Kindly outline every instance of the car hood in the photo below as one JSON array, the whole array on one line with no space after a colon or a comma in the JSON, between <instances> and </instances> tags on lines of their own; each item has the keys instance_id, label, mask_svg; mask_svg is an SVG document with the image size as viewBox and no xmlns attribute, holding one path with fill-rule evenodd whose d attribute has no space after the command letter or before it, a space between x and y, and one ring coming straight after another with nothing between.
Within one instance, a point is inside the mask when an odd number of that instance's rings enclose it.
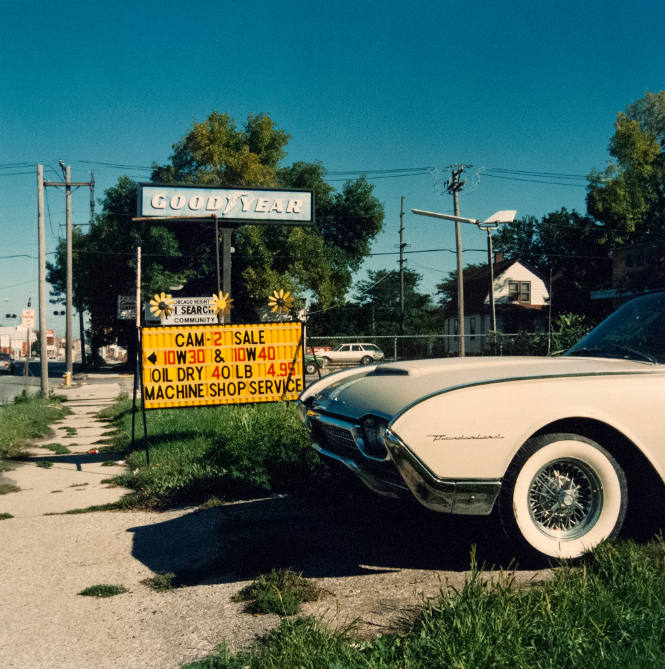
<instances>
[{"instance_id":1,"label":"car hood","mask_svg":"<svg viewBox=\"0 0 665 669\"><path fill-rule=\"evenodd\" d=\"M300 399L324 412L354 419L370 414L391 418L413 402L431 394L480 383L496 383L547 377L633 373L647 373L662 370L663 365L620 359L577 357L526 357L478 357L423 360L384 364L367 368L357 368L324 377L302 393Z\"/></svg>"}]
</instances>

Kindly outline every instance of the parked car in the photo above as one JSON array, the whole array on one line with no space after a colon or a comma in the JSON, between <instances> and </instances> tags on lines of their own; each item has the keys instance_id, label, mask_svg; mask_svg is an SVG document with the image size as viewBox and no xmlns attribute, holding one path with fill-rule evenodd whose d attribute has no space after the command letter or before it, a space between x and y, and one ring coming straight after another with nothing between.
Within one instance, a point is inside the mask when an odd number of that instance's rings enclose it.
<instances>
[{"instance_id":1,"label":"parked car","mask_svg":"<svg viewBox=\"0 0 665 669\"><path fill-rule=\"evenodd\" d=\"M317 373L318 370L325 367L326 363L324 359L319 355L315 356L311 354L305 353L304 358L304 363L306 374L311 375Z\"/></svg>"},{"instance_id":2,"label":"parked car","mask_svg":"<svg viewBox=\"0 0 665 669\"><path fill-rule=\"evenodd\" d=\"M11 355L7 353L0 353L0 373L12 374L14 369L14 361Z\"/></svg>"},{"instance_id":3,"label":"parked car","mask_svg":"<svg viewBox=\"0 0 665 669\"><path fill-rule=\"evenodd\" d=\"M361 364L366 365L384 359L384 354L379 347L374 344L368 343L348 343L341 344L331 350L324 353L323 357L328 364L336 363L341 364Z\"/></svg>"},{"instance_id":4,"label":"parked car","mask_svg":"<svg viewBox=\"0 0 665 669\"><path fill-rule=\"evenodd\" d=\"M628 301L561 357L486 357L422 360L343 370L315 382L302 393L297 404L319 454L344 464L372 490L388 496L413 495L422 505L439 512L488 515L494 510L507 533L521 548L547 556L575 558L621 531L629 502L646 495L646 480L654 480L654 489L662 499L665 463L665 292L656 292Z\"/></svg>"}]
</instances>

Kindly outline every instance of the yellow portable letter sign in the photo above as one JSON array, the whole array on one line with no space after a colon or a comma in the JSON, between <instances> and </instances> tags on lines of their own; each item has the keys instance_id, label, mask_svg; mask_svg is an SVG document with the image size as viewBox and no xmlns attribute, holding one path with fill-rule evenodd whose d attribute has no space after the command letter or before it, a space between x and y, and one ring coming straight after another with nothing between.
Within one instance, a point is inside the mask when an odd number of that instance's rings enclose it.
<instances>
[{"instance_id":1,"label":"yellow portable letter sign","mask_svg":"<svg viewBox=\"0 0 665 669\"><path fill-rule=\"evenodd\" d=\"M296 399L304 388L303 363L303 326L301 322L212 325L182 327L147 327L142 329L142 375L144 406L148 409L267 402Z\"/></svg>"}]
</instances>

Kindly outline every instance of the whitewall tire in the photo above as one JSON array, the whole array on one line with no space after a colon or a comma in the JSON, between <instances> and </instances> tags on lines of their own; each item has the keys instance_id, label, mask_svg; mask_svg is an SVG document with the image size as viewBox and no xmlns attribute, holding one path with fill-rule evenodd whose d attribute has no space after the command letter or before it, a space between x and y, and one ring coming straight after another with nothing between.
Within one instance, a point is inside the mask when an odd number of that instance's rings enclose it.
<instances>
[{"instance_id":1,"label":"whitewall tire","mask_svg":"<svg viewBox=\"0 0 665 669\"><path fill-rule=\"evenodd\" d=\"M615 458L599 444L583 436L572 434L557 433L536 437L528 441L515 457L505 476L499 502L501 521L509 536L531 549L546 556L569 559L578 557L606 539L617 535L622 528L627 506L627 486L625 474Z\"/></svg>"}]
</instances>

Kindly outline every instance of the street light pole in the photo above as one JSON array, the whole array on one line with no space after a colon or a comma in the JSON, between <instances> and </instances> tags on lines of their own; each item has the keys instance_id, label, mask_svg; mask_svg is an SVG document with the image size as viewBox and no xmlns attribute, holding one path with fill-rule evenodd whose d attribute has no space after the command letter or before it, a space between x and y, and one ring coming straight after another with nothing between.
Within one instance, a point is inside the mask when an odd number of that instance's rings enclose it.
<instances>
[{"instance_id":1,"label":"street light pole","mask_svg":"<svg viewBox=\"0 0 665 669\"><path fill-rule=\"evenodd\" d=\"M478 227L483 230L487 230L488 258L488 263L490 278L489 297L491 322L490 327L490 331L496 333L496 317L494 293L494 280L493 257L492 242L491 231L497 227L492 225L486 226L480 224Z\"/></svg>"},{"instance_id":2,"label":"street light pole","mask_svg":"<svg viewBox=\"0 0 665 669\"><path fill-rule=\"evenodd\" d=\"M484 221L453 215L416 209L412 209L412 213L419 215L454 221L458 224L463 223L475 224L480 229L487 230L488 236L488 261L490 272L490 306L492 321L492 329L496 331L496 319L494 299L493 280L493 266L492 249L491 230L497 228L500 223L508 223L513 221L516 214L516 210L504 210L498 211ZM458 294L460 290L460 280L461 274L458 269ZM458 268L461 256L460 246L458 244ZM460 349L460 356L463 355L463 346ZM462 335L463 342L463 330L459 330ZM463 318L463 311L460 317Z\"/></svg>"}]
</instances>

